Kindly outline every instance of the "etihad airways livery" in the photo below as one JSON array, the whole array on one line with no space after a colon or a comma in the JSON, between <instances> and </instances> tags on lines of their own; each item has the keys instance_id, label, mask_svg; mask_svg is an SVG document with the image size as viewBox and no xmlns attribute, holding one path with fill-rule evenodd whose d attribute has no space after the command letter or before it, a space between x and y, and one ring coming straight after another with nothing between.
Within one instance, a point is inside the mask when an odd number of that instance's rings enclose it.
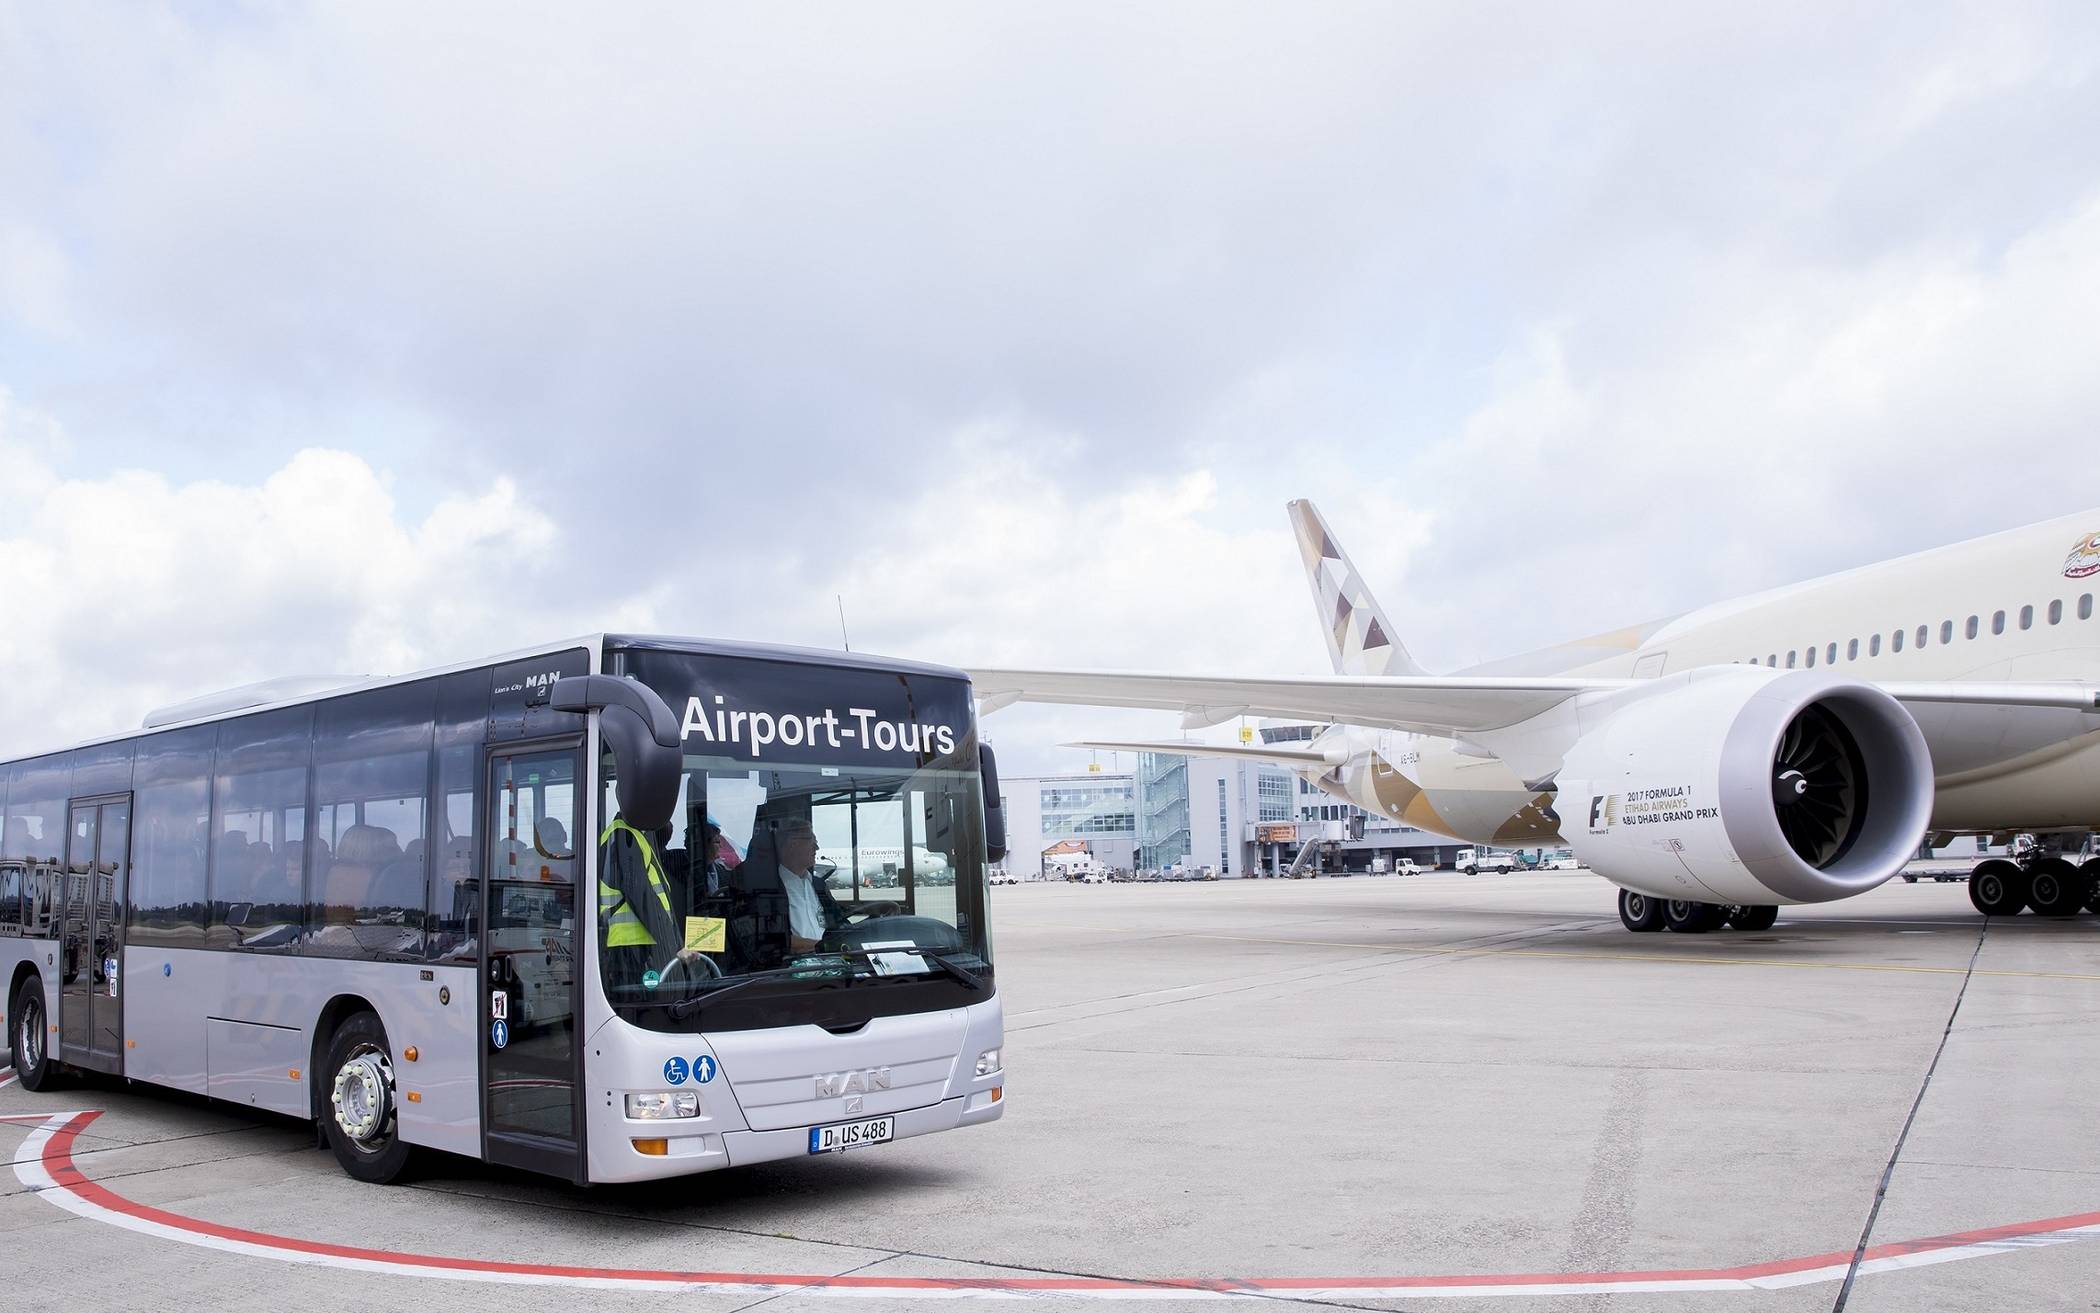
<instances>
[{"instance_id":1,"label":"etihad airways livery","mask_svg":"<svg viewBox=\"0 0 2100 1313\"><path fill-rule=\"evenodd\" d=\"M1780 904L1824 902L1864 892L1898 874L1928 834L2034 835L2022 861L1983 861L1970 879L1971 900L1987 915L2072 915L2097 896L2100 861L2071 861L2100 820L2100 510L1857 569L1438 677L1418 667L1314 507L1300 500L1289 506L1336 674L1289 678L997 669L971 671L982 711L1027 701L1181 710L1187 730L1255 714L1330 723L1313 741L1292 748L1100 741L1089 746L1255 758L1292 766L1334 797L1473 844L1564 844L1620 888L1620 915L1631 931L1769 927Z\"/></svg>"}]
</instances>

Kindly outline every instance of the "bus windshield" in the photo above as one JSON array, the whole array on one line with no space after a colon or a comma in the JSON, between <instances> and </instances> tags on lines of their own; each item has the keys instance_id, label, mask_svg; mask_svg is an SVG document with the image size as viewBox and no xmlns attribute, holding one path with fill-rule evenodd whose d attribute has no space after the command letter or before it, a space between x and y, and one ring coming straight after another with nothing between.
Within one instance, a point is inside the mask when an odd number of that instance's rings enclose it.
<instances>
[{"instance_id":1,"label":"bus windshield","mask_svg":"<svg viewBox=\"0 0 2100 1313\"><path fill-rule=\"evenodd\" d=\"M837 1027L881 1015L968 1005L991 997L991 949L986 921L983 808L967 685L956 679L650 650L622 653L625 665L685 717L685 751L679 800L669 827L644 835L618 818L614 758L603 756L598 903L601 978L607 998L629 1021L660 1030L719 1030L810 1022Z\"/></svg>"}]
</instances>

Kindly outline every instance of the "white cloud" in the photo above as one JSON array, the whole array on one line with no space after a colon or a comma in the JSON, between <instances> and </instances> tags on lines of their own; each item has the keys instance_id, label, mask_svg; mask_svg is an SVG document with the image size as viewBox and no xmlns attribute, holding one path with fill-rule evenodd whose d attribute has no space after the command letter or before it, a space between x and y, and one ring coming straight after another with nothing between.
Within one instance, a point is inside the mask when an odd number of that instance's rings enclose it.
<instances>
[{"instance_id":1,"label":"white cloud","mask_svg":"<svg viewBox=\"0 0 2100 1313\"><path fill-rule=\"evenodd\" d=\"M8 690L0 750L31 750L134 726L150 706L277 675L393 674L494 653L607 625L652 623L647 599L579 594L561 565L576 541L547 512L524 501L509 480L442 497L420 521L403 520L382 474L353 453L303 450L258 482L173 482L152 471L121 470L95 478L60 477L30 452L56 444L54 425L13 405L0 393L0 580L5 582L7 625L0 632L0 681Z\"/></svg>"}]
</instances>

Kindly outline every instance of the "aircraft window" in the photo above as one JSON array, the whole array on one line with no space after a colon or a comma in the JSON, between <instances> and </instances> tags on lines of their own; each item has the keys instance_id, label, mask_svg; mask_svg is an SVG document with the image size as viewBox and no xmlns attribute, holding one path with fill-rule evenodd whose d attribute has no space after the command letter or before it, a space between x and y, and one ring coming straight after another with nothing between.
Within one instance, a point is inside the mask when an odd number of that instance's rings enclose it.
<instances>
[{"instance_id":1,"label":"aircraft window","mask_svg":"<svg viewBox=\"0 0 2100 1313\"><path fill-rule=\"evenodd\" d=\"M1950 619L1942 622L1940 634L1940 642L1944 645L1952 642L1953 623Z\"/></svg>"},{"instance_id":2,"label":"aircraft window","mask_svg":"<svg viewBox=\"0 0 2100 1313\"><path fill-rule=\"evenodd\" d=\"M1881 650L1881 637L1878 632L1870 636L1869 645L1869 657L1878 657Z\"/></svg>"},{"instance_id":3,"label":"aircraft window","mask_svg":"<svg viewBox=\"0 0 2100 1313\"><path fill-rule=\"evenodd\" d=\"M2006 614L2002 609L1994 613L1992 620L1992 634L1997 635L2003 634L2005 628Z\"/></svg>"},{"instance_id":4,"label":"aircraft window","mask_svg":"<svg viewBox=\"0 0 2100 1313\"><path fill-rule=\"evenodd\" d=\"M1769 667L1777 667L1777 655L1774 653L1768 655L1765 664Z\"/></svg>"},{"instance_id":5,"label":"aircraft window","mask_svg":"<svg viewBox=\"0 0 2100 1313\"><path fill-rule=\"evenodd\" d=\"M1980 624L1978 615L1968 617L1965 626L1965 637L1972 640L1978 637Z\"/></svg>"},{"instance_id":6,"label":"aircraft window","mask_svg":"<svg viewBox=\"0 0 2100 1313\"><path fill-rule=\"evenodd\" d=\"M1826 664L1834 664L1837 659L1837 644L1833 641L1827 645L1826 654L1825 653Z\"/></svg>"},{"instance_id":7,"label":"aircraft window","mask_svg":"<svg viewBox=\"0 0 2100 1313\"><path fill-rule=\"evenodd\" d=\"M1848 640L1846 658L1848 662L1857 660L1859 655L1859 640L1855 638Z\"/></svg>"},{"instance_id":8,"label":"aircraft window","mask_svg":"<svg viewBox=\"0 0 2100 1313\"><path fill-rule=\"evenodd\" d=\"M2032 628L2034 609L2032 605L2022 606L2019 619L2019 628L2025 630Z\"/></svg>"},{"instance_id":9,"label":"aircraft window","mask_svg":"<svg viewBox=\"0 0 2100 1313\"><path fill-rule=\"evenodd\" d=\"M1805 667L1812 668L1816 665L1817 657L1817 649L1812 645L1806 649Z\"/></svg>"},{"instance_id":10,"label":"aircraft window","mask_svg":"<svg viewBox=\"0 0 2100 1313\"><path fill-rule=\"evenodd\" d=\"M1791 669L1796 668L1798 653L1796 650L1790 650L1787 655L1786 660L1786 668Z\"/></svg>"},{"instance_id":11,"label":"aircraft window","mask_svg":"<svg viewBox=\"0 0 2100 1313\"><path fill-rule=\"evenodd\" d=\"M2079 600L2077 613L2080 620L2091 619L2093 611L2093 594L2082 594Z\"/></svg>"},{"instance_id":12,"label":"aircraft window","mask_svg":"<svg viewBox=\"0 0 2100 1313\"><path fill-rule=\"evenodd\" d=\"M2055 599L2048 606L2048 622L2052 625L2060 624L2062 619L2063 605L2061 599Z\"/></svg>"},{"instance_id":13,"label":"aircraft window","mask_svg":"<svg viewBox=\"0 0 2100 1313\"><path fill-rule=\"evenodd\" d=\"M1896 630L1892 636L1892 652L1900 652L1904 649L1905 634L1904 630Z\"/></svg>"}]
</instances>

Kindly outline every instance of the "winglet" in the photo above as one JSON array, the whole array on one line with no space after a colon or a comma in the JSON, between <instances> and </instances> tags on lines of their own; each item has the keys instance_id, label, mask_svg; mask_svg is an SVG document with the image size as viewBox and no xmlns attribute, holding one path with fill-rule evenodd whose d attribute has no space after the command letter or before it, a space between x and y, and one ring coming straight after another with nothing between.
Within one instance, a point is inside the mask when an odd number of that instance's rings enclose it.
<instances>
[{"instance_id":1,"label":"winglet","mask_svg":"<svg viewBox=\"0 0 2100 1313\"><path fill-rule=\"evenodd\" d=\"M1290 501L1288 508L1334 670L1336 674L1366 676L1414 676L1428 674L1410 656L1364 581L1341 548L1320 513L1308 499Z\"/></svg>"}]
</instances>

